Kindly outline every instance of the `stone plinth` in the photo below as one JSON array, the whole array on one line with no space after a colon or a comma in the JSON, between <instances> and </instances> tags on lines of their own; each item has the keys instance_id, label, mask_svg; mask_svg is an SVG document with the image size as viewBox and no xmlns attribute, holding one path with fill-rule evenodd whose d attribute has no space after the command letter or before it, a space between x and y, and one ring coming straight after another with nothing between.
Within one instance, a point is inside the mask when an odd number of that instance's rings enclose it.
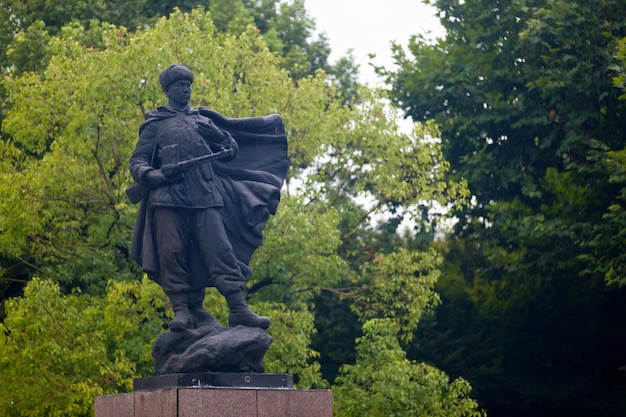
<instances>
[{"instance_id":1,"label":"stone plinth","mask_svg":"<svg viewBox=\"0 0 626 417\"><path fill-rule=\"evenodd\" d=\"M269 388L280 389L293 389L293 377L288 374L270 374L248 373L218 373L208 372L206 373L190 373L170 374L144 378L138 378L134 380L134 391L142 391L169 388L187 387L192 388L252 388L265 389Z\"/></svg>"},{"instance_id":2,"label":"stone plinth","mask_svg":"<svg viewBox=\"0 0 626 417\"><path fill-rule=\"evenodd\" d=\"M95 398L95 410L94 417L332 417L332 394L330 390L303 390L283 389L203 387L175 387L106 396Z\"/></svg>"}]
</instances>

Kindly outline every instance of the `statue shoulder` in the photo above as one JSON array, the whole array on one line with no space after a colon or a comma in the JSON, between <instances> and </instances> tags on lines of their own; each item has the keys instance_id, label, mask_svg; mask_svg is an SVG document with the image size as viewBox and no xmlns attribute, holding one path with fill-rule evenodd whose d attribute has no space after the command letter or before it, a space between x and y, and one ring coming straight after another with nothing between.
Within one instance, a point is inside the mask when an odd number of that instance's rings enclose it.
<instances>
[{"instance_id":1,"label":"statue shoulder","mask_svg":"<svg viewBox=\"0 0 626 417\"><path fill-rule=\"evenodd\" d=\"M157 109L157 110L150 111L146 113L145 118L141 125L139 129L140 133L149 125L154 123L171 117L175 115L174 113L163 111Z\"/></svg>"}]
</instances>

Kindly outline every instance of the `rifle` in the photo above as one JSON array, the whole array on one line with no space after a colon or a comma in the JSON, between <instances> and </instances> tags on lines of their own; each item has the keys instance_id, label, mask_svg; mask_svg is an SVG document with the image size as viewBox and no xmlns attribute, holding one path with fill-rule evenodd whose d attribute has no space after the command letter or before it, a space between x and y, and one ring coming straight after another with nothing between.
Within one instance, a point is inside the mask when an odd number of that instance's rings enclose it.
<instances>
[{"instance_id":1,"label":"rifle","mask_svg":"<svg viewBox=\"0 0 626 417\"><path fill-rule=\"evenodd\" d=\"M226 159L234 155L234 150L231 148L224 148L218 152L211 154L193 158L179 162L167 164L161 167L161 172L169 179L173 181L182 174L202 164L215 160ZM136 183L126 190L126 193L132 203L135 204L145 197L152 187L146 183Z\"/></svg>"}]
</instances>

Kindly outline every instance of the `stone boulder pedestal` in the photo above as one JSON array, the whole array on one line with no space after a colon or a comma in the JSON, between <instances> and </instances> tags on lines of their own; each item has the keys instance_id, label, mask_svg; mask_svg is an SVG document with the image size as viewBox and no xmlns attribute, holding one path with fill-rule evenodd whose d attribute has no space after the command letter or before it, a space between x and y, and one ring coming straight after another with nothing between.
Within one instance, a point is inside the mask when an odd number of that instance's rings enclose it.
<instances>
[{"instance_id":1,"label":"stone boulder pedestal","mask_svg":"<svg viewBox=\"0 0 626 417\"><path fill-rule=\"evenodd\" d=\"M204 326L197 329L191 329L163 332L155 341L152 354L155 361L156 375L199 372L264 373L263 358L272 341L271 337L264 329L240 326L232 327L224 327L216 321L213 325Z\"/></svg>"},{"instance_id":2,"label":"stone boulder pedestal","mask_svg":"<svg viewBox=\"0 0 626 417\"><path fill-rule=\"evenodd\" d=\"M200 328L164 332L158 337L153 346L156 376L134 379L134 392L96 397L94 407L94 417L332 417L332 394L330 390L293 390L293 378L287 374L264 374L263 358L273 339L263 329L240 326L227 329L216 320Z\"/></svg>"}]
</instances>

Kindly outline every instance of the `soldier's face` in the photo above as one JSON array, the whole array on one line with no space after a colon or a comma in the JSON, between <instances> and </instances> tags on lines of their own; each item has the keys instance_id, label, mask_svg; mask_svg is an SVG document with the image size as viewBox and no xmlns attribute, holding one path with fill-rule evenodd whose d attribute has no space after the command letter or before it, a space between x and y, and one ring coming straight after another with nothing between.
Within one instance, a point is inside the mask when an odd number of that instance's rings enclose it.
<instances>
[{"instance_id":1,"label":"soldier's face","mask_svg":"<svg viewBox=\"0 0 626 417\"><path fill-rule=\"evenodd\" d=\"M181 79L176 81L170 85L167 91L167 95L169 99L170 104L178 108L184 108L189 103L191 96L191 85L189 81Z\"/></svg>"}]
</instances>

